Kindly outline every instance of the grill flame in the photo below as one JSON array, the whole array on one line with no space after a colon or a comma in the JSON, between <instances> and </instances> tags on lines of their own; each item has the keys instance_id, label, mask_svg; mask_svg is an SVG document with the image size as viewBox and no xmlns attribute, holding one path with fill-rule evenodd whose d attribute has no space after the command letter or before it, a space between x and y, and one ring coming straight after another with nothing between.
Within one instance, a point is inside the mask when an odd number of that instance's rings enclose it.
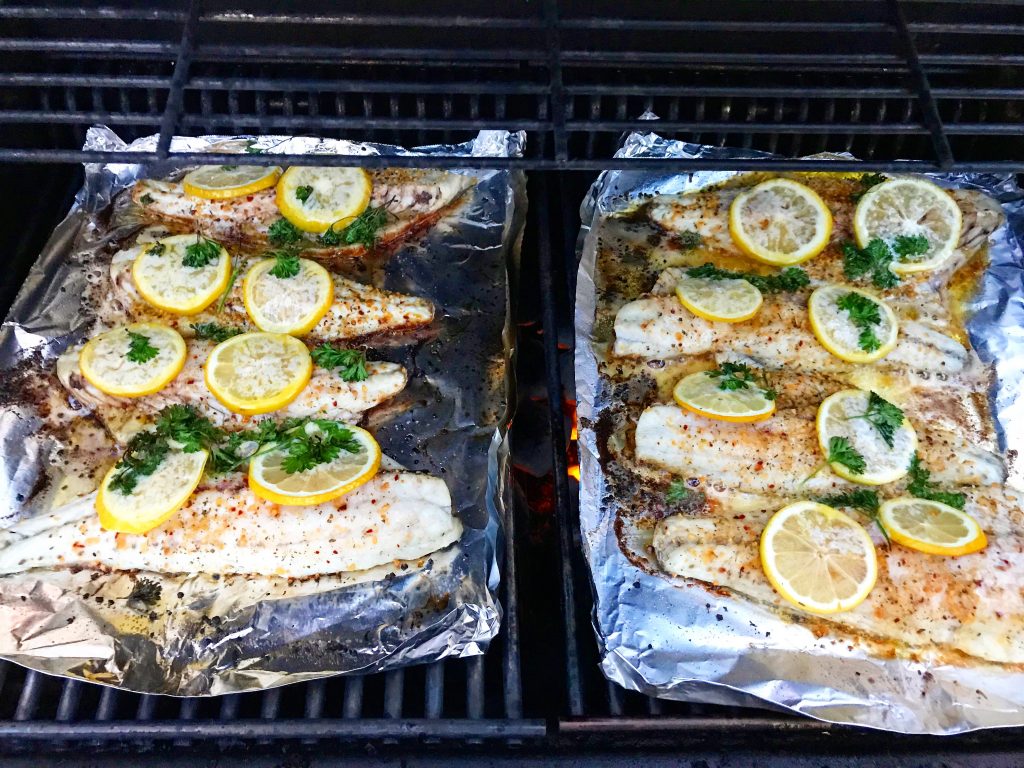
<instances>
[{"instance_id":1,"label":"grill flame","mask_svg":"<svg viewBox=\"0 0 1024 768\"><path fill-rule=\"evenodd\" d=\"M567 474L578 482L580 479L580 467L578 459L578 424L576 408L576 401L566 399L563 405L564 409L568 411L571 416L572 424L567 451L567 455L569 463L567 470Z\"/></svg>"}]
</instances>

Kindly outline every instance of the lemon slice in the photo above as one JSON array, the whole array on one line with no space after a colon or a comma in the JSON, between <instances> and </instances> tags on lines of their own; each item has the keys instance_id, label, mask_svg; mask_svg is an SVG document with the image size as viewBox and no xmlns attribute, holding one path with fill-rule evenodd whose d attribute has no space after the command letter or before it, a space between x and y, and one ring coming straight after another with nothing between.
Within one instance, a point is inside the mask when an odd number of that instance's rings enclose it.
<instances>
[{"instance_id":1,"label":"lemon slice","mask_svg":"<svg viewBox=\"0 0 1024 768\"><path fill-rule=\"evenodd\" d=\"M82 349L79 358L79 366L83 377L91 384L104 393L120 397L137 397L152 394L162 389L182 370L187 356L186 345L180 334L172 328L154 323L137 323L101 333L89 340Z\"/></svg>"},{"instance_id":2,"label":"lemon slice","mask_svg":"<svg viewBox=\"0 0 1024 768\"><path fill-rule=\"evenodd\" d=\"M939 502L911 497L901 497L884 502L879 509L880 522L893 540L909 548L930 554L956 556L977 552L987 547L987 538L977 521L963 511Z\"/></svg>"},{"instance_id":3,"label":"lemon slice","mask_svg":"<svg viewBox=\"0 0 1024 768\"><path fill-rule=\"evenodd\" d=\"M246 195L274 186L281 174L280 167L244 166L203 166L187 174L183 180L183 188L186 194L210 200L219 200Z\"/></svg>"},{"instance_id":4,"label":"lemon slice","mask_svg":"<svg viewBox=\"0 0 1024 768\"><path fill-rule=\"evenodd\" d=\"M872 393L856 389L838 391L825 399L817 411L816 426L820 447L827 460L830 453L832 438L842 438L862 458L864 465L863 471L856 471L847 464L834 461L829 464L837 475L851 481L868 485L879 485L895 481L908 473L910 463L917 449L918 442L915 430L906 417L891 433L892 446L887 442L880 428L867 418Z\"/></svg>"},{"instance_id":5,"label":"lemon slice","mask_svg":"<svg viewBox=\"0 0 1024 768\"><path fill-rule=\"evenodd\" d=\"M828 207L818 194L806 186L790 179L776 178L761 183L740 193L731 204L729 212L729 231L734 242L746 255L763 262L780 266L794 265L814 257L827 246L832 231L833 219Z\"/></svg>"},{"instance_id":6,"label":"lemon slice","mask_svg":"<svg viewBox=\"0 0 1024 768\"><path fill-rule=\"evenodd\" d=\"M140 476L134 489L128 495L110 487L111 482L118 473L119 467L115 464L107 473L100 486L96 500L96 507L102 527L108 530L134 534L142 534L160 525L174 515L189 498L201 480L209 452L201 449L188 453L178 450L170 450L152 474Z\"/></svg>"},{"instance_id":7,"label":"lemon slice","mask_svg":"<svg viewBox=\"0 0 1024 768\"><path fill-rule=\"evenodd\" d=\"M826 285L818 288L809 296L808 306L809 320L812 331L823 347L838 358L851 363L869 363L883 358L895 348L898 338L898 321L895 314L884 301L865 291L849 287L834 285ZM854 321L855 316L871 309L862 301L853 300L859 307L850 308L850 293L872 303L877 311L878 322L859 325Z\"/></svg>"},{"instance_id":8,"label":"lemon slice","mask_svg":"<svg viewBox=\"0 0 1024 768\"><path fill-rule=\"evenodd\" d=\"M673 397L682 408L706 417L731 422L752 422L767 419L775 412L776 406L774 399L767 398L765 391L752 383L744 388L727 390L720 387L720 379L713 376L707 370L685 376L674 386Z\"/></svg>"},{"instance_id":9,"label":"lemon slice","mask_svg":"<svg viewBox=\"0 0 1024 768\"><path fill-rule=\"evenodd\" d=\"M134 261L132 267L132 277L139 294L150 304L162 310L181 315L191 315L202 311L215 301L228 285L231 272L231 258L222 246L218 257L201 267L190 267L183 264L188 247L197 244L197 235L186 234L166 237L148 246Z\"/></svg>"},{"instance_id":10,"label":"lemon slice","mask_svg":"<svg viewBox=\"0 0 1024 768\"><path fill-rule=\"evenodd\" d=\"M369 205L372 185L369 174L362 168L326 167L293 167L284 172L277 184L277 203L282 215L299 229L309 232L322 233L335 224L341 224L340 228L363 212Z\"/></svg>"},{"instance_id":11,"label":"lemon slice","mask_svg":"<svg viewBox=\"0 0 1024 768\"><path fill-rule=\"evenodd\" d=\"M961 210L949 193L930 181L916 178L900 178L887 181L868 190L858 202L854 215L853 228L858 243L863 249L871 240L881 239L892 249L895 256L890 268L897 275L936 269L951 256L959 241L962 224ZM928 244L925 253L899 258L899 237L924 237Z\"/></svg>"},{"instance_id":12,"label":"lemon slice","mask_svg":"<svg viewBox=\"0 0 1024 768\"><path fill-rule=\"evenodd\" d=\"M302 342L288 335L256 332L237 335L216 346L210 353L204 366L204 375L207 386L213 395L232 412L248 415L267 413L282 408L298 396L309 381L312 371L312 361L307 348Z\"/></svg>"},{"instance_id":13,"label":"lemon slice","mask_svg":"<svg viewBox=\"0 0 1024 768\"><path fill-rule=\"evenodd\" d=\"M759 289L745 279L733 279L715 280L683 276L676 285L676 294L681 304L697 316L707 320L736 323L750 319L757 313L763 302L763 297Z\"/></svg>"},{"instance_id":14,"label":"lemon slice","mask_svg":"<svg viewBox=\"0 0 1024 768\"><path fill-rule=\"evenodd\" d=\"M271 273L277 263L277 259L268 259L259 262L250 269L243 282L243 294L246 311L256 326L263 331L296 335L305 334L312 330L331 307L334 299L334 286L330 274L321 265L306 259L298 259L298 273L289 277L277 277Z\"/></svg>"},{"instance_id":15,"label":"lemon slice","mask_svg":"<svg viewBox=\"0 0 1024 768\"><path fill-rule=\"evenodd\" d=\"M276 450L255 456L250 463L248 476L250 489L258 496L266 500L283 505L312 505L324 503L343 495L364 484L377 473L381 459L381 450L374 438L366 431L357 427L344 425L360 448L355 452L342 450L335 460L314 466L308 470L289 473L283 467L287 453L282 450ZM306 430L314 432L319 429L315 424L308 424Z\"/></svg>"},{"instance_id":16,"label":"lemon slice","mask_svg":"<svg viewBox=\"0 0 1024 768\"><path fill-rule=\"evenodd\" d=\"M760 540L760 557L762 566L770 583L783 598L806 611L819 614L830 614L852 609L864 601L874 586L877 576L877 559L873 542L863 527L847 515L831 507L811 501L800 501L778 510L767 523Z\"/></svg>"}]
</instances>

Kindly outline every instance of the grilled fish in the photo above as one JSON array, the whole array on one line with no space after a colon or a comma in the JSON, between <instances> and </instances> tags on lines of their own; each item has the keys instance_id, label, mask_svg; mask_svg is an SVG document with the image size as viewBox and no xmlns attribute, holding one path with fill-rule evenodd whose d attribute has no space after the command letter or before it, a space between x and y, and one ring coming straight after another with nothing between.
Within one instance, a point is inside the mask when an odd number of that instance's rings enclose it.
<instances>
[{"instance_id":1,"label":"grilled fish","mask_svg":"<svg viewBox=\"0 0 1024 768\"><path fill-rule=\"evenodd\" d=\"M268 228L282 217L276 202L276 190L271 188L245 196L216 201L187 195L181 182L142 180L131 189L131 198L147 221L165 224L173 229L186 232L197 231L223 244L252 249L265 249L269 244L267 237ZM381 169L369 171L372 183L370 207L386 209L389 221L377 232L376 249L382 250L397 244L432 224L445 213L462 194L477 182L473 177L436 169ZM316 258L351 258L366 255L369 251L363 243L328 247L318 244L314 235L306 234L304 242L307 255Z\"/></svg>"},{"instance_id":2,"label":"grilled fish","mask_svg":"<svg viewBox=\"0 0 1024 768\"><path fill-rule=\"evenodd\" d=\"M1012 575L1024 567L1024 538L1019 534L1024 517L1019 493L1002 489L968 489L966 511L978 520L989 536L988 547L981 552L956 558L937 557L896 546L886 547L877 531L871 531L877 545L879 572L877 584L864 603L854 609L822 620L843 628L912 648L942 646L993 662L1024 663L1024 593ZM709 515L675 515L658 522L652 543L660 565L669 573L721 586L786 612L793 609L772 589L760 566L758 551L759 535L778 506L735 513L724 509Z\"/></svg>"},{"instance_id":3,"label":"grilled fish","mask_svg":"<svg viewBox=\"0 0 1024 768\"><path fill-rule=\"evenodd\" d=\"M834 475L823 466L814 420L789 411L777 413L767 421L752 423L733 423L713 420L693 414L674 405L655 405L644 410L637 423L635 434L635 454L637 459L688 478L699 478L707 486L723 486L737 491L767 494L797 495L802 494L818 495L857 486ZM931 469L933 479L946 484L987 486L1002 483L1006 478L1006 466L999 455L973 443L968 435L944 430L934 425L919 425L918 453L923 464Z\"/></svg>"},{"instance_id":4,"label":"grilled fish","mask_svg":"<svg viewBox=\"0 0 1024 768\"><path fill-rule=\"evenodd\" d=\"M449 491L443 480L423 474L392 470L384 471L358 489L334 501L310 507L279 506L254 496L240 475L197 491L177 514L161 526L143 535L118 534L101 529L91 495L51 514L31 517L0 533L0 573L16 573L32 568L81 566L174 573L239 573L301 577L362 570L394 561L419 559L458 540L463 526L453 514Z\"/></svg>"},{"instance_id":5,"label":"grilled fish","mask_svg":"<svg viewBox=\"0 0 1024 768\"><path fill-rule=\"evenodd\" d=\"M333 274L335 297L331 308L307 336L321 341L361 339L385 333L400 333L429 325L434 319L434 306L428 299L382 290ZM131 273L133 263L143 247L138 244L115 253L110 266L110 280L113 302L100 301L100 316L109 326L123 323L125 314L134 322L156 321L175 328L186 337L193 335L192 324L215 322L255 330L244 306L242 280L236 280L220 312L215 306L196 315L182 316L162 311L151 306L139 295ZM139 237L139 243L150 241L152 237Z\"/></svg>"},{"instance_id":6,"label":"grilled fish","mask_svg":"<svg viewBox=\"0 0 1024 768\"><path fill-rule=\"evenodd\" d=\"M213 396L206 387L202 366L214 345L209 342L192 340L188 345L188 354L184 368L165 388L151 395L135 398L121 398L105 394L88 383L79 371L79 347L70 348L57 360L57 377L74 399L94 411L118 442L125 442L141 425L140 419L158 413L162 408L176 403L190 405L219 425L244 423L248 418L230 411ZM376 361L366 363L368 378L359 382L345 382L334 372L315 365L310 381L296 399L274 413L279 417L326 416L335 419L357 423L362 413L397 395L406 385L407 373L404 367L396 363Z\"/></svg>"}]
</instances>

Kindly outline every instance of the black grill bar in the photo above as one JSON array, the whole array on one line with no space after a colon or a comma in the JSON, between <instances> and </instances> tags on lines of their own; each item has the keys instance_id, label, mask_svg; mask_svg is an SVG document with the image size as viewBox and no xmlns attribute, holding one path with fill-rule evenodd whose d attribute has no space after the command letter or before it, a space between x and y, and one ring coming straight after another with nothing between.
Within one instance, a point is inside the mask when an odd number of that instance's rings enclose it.
<instances>
[{"instance_id":1,"label":"black grill bar","mask_svg":"<svg viewBox=\"0 0 1024 768\"><path fill-rule=\"evenodd\" d=\"M194 52L194 41L201 8L201 0L190 0L190 8L183 32L173 74L171 79L169 96L160 125L160 133L157 145L157 154L162 160L167 156L175 129L181 118L184 85L187 80L192 57Z\"/></svg>"}]
</instances>

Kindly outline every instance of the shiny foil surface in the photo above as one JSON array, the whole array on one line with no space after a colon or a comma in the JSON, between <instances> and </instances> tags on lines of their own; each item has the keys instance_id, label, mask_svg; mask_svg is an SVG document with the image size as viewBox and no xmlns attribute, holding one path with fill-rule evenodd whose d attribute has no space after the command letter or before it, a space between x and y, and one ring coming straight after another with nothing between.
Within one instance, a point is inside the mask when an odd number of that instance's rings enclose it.
<instances>
[{"instance_id":1,"label":"shiny foil surface","mask_svg":"<svg viewBox=\"0 0 1024 768\"><path fill-rule=\"evenodd\" d=\"M827 721L909 733L952 734L983 728L1024 725L1024 673L982 661L966 666L922 662L878 654L840 634L824 637L754 602L661 572L641 536L620 521L598 453L597 417L616 402L607 381L599 376L593 341L598 241L609 215L631 208L646 196L691 192L735 177L738 173L714 171L667 175L649 171L608 171L597 179L581 209L583 225L577 246L579 265L575 315L576 341L575 363L581 464L580 524L595 595L594 624L606 677L624 687L666 699L782 709ZM989 401L1002 451L1011 458L1024 448L1024 258L1024 198L1011 175L953 174L929 176L942 187L978 189L999 202L1006 220L989 238L989 264L976 294L969 301L968 333L975 351L997 372ZM619 154L626 157L729 158L769 157L754 151L705 146L667 140L653 133L629 135ZM1011 463L1009 485L1020 487L1020 470Z\"/></svg>"},{"instance_id":2,"label":"shiny foil surface","mask_svg":"<svg viewBox=\"0 0 1024 768\"><path fill-rule=\"evenodd\" d=\"M429 335L371 344L374 358L402 363L410 373L409 385L369 425L385 454L406 469L444 478L465 531L458 542L419 561L391 564L366 571L302 579L223 574L161 574L81 569L39 569L0 578L0 656L34 669L142 692L192 696L251 691L330 675L379 671L444 658L482 654L498 631L502 612L497 601L499 532L509 504L507 426L512 387L508 276L515 273L525 208L522 173L473 170L476 183L437 224L384 259L338 271L368 284L432 299L438 311ZM54 483L67 447L43 429L44 417L16 394L19 379L52 369L54 358L89 332L94 319L82 305L89 259L111 252L141 229L121 193L141 177L162 178L182 170L129 164L91 165L72 209L53 234L27 278L0 333L0 559L10 524L70 504L93 503L87 486L78 500L56 499ZM171 151L241 148L252 138L272 162L273 153L434 154L501 157L521 154L525 134L486 130L469 143L413 149L306 137L175 137ZM106 127L90 129L85 149L153 151L156 136L126 144ZM140 600L136 589L142 578L159 584L159 598Z\"/></svg>"}]
</instances>

